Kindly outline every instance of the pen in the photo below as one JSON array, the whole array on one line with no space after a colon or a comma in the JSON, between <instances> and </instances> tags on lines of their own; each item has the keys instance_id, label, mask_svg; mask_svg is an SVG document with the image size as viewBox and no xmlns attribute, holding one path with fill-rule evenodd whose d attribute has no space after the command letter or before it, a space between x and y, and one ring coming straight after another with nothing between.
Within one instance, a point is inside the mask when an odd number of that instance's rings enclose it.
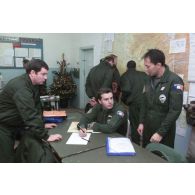
<instances>
[{"instance_id":1,"label":"pen","mask_svg":"<svg viewBox=\"0 0 195 195\"><path fill-rule=\"evenodd\" d=\"M81 128L79 124L77 126L79 129L80 130L84 133L86 133L84 129Z\"/></svg>"},{"instance_id":2,"label":"pen","mask_svg":"<svg viewBox=\"0 0 195 195\"><path fill-rule=\"evenodd\" d=\"M90 142L90 140L88 140L82 137L81 139L85 140L86 141Z\"/></svg>"}]
</instances>

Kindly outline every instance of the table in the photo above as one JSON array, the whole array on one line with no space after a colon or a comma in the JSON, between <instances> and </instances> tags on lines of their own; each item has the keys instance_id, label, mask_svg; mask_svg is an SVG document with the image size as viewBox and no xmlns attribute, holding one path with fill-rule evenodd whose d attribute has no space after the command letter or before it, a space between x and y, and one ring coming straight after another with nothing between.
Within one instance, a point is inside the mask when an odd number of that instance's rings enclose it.
<instances>
[{"instance_id":1,"label":"table","mask_svg":"<svg viewBox=\"0 0 195 195\"><path fill-rule=\"evenodd\" d=\"M74 111L76 112L68 112L67 110L67 119L57 127L51 130L49 130L49 134L59 133L63 136L63 140L58 142L51 142L52 147L53 147L60 157L64 163L68 163L72 162L77 163L125 163L135 162L137 163L146 162L152 162L150 163L158 162L163 163L161 162L166 162L166 161L143 148L133 143L136 152L136 156L107 156L106 151L105 142L106 144L106 139L108 136L111 137L117 137L121 136L120 134L116 133L111 134L95 133L91 134L90 141L87 145L66 145L66 143L69 138L71 134L72 133L67 133L67 131L72 121L79 121L79 120L82 115L81 113Z\"/></svg>"},{"instance_id":2,"label":"table","mask_svg":"<svg viewBox=\"0 0 195 195\"><path fill-rule=\"evenodd\" d=\"M62 161L64 163L163 163L168 162L150 152L143 148L135 144L133 144L134 148L135 148L136 154L135 156L107 156L105 147L97 149L91 151L85 152L75 155L70 156L67 158L63 158Z\"/></svg>"}]
</instances>

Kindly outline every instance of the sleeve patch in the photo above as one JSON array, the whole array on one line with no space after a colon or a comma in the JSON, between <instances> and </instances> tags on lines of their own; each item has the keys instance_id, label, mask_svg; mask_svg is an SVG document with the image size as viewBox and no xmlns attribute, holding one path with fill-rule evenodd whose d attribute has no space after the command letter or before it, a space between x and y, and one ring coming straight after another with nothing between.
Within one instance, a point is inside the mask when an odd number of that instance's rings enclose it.
<instances>
[{"instance_id":1,"label":"sleeve patch","mask_svg":"<svg viewBox=\"0 0 195 195\"><path fill-rule=\"evenodd\" d=\"M121 117L122 119L124 116L124 112L120 111L117 111L117 115Z\"/></svg>"},{"instance_id":2,"label":"sleeve patch","mask_svg":"<svg viewBox=\"0 0 195 195\"><path fill-rule=\"evenodd\" d=\"M173 90L179 90L183 91L184 87L183 85L179 84L174 84L173 86Z\"/></svg>"}]
</instances>

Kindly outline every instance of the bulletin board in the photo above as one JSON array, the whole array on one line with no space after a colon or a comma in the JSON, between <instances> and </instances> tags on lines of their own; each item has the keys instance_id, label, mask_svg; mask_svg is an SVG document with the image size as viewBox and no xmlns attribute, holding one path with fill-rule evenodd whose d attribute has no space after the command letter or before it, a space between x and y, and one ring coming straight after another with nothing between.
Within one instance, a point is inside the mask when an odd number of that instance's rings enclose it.
<instances>
[{"instance_id":1,"label":"bulletin board","mask_svg":"<svg viewBox=\"0 0 195 195\"><path fill-rule=\"evenodd\" d=\"M0 36L0 69L7 69L12 68L10 69L17 68L23 68L23 59L27 58L28 59L43 59L43 40L38 38L32 38L18 37Z\"/></svg>"}]
</instances>

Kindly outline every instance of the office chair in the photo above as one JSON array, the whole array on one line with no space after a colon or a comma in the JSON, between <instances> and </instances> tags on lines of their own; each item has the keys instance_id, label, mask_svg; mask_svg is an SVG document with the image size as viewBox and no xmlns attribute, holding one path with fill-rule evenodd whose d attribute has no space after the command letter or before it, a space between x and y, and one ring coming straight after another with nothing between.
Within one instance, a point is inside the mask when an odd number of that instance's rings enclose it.
<instances>
[{"instance_id":1,"label":"office chair","mask_svg":"<svg viewBox=\"0 0 195 195\"><path fill-rule=\"evenodd\" d=\"M187 162L186 158L181 155L172 148L163 144L159 143L151 143L146 146L146 149L155 154L166 160L171 163L182 163Z\"/></svg>"}]
</instances>

